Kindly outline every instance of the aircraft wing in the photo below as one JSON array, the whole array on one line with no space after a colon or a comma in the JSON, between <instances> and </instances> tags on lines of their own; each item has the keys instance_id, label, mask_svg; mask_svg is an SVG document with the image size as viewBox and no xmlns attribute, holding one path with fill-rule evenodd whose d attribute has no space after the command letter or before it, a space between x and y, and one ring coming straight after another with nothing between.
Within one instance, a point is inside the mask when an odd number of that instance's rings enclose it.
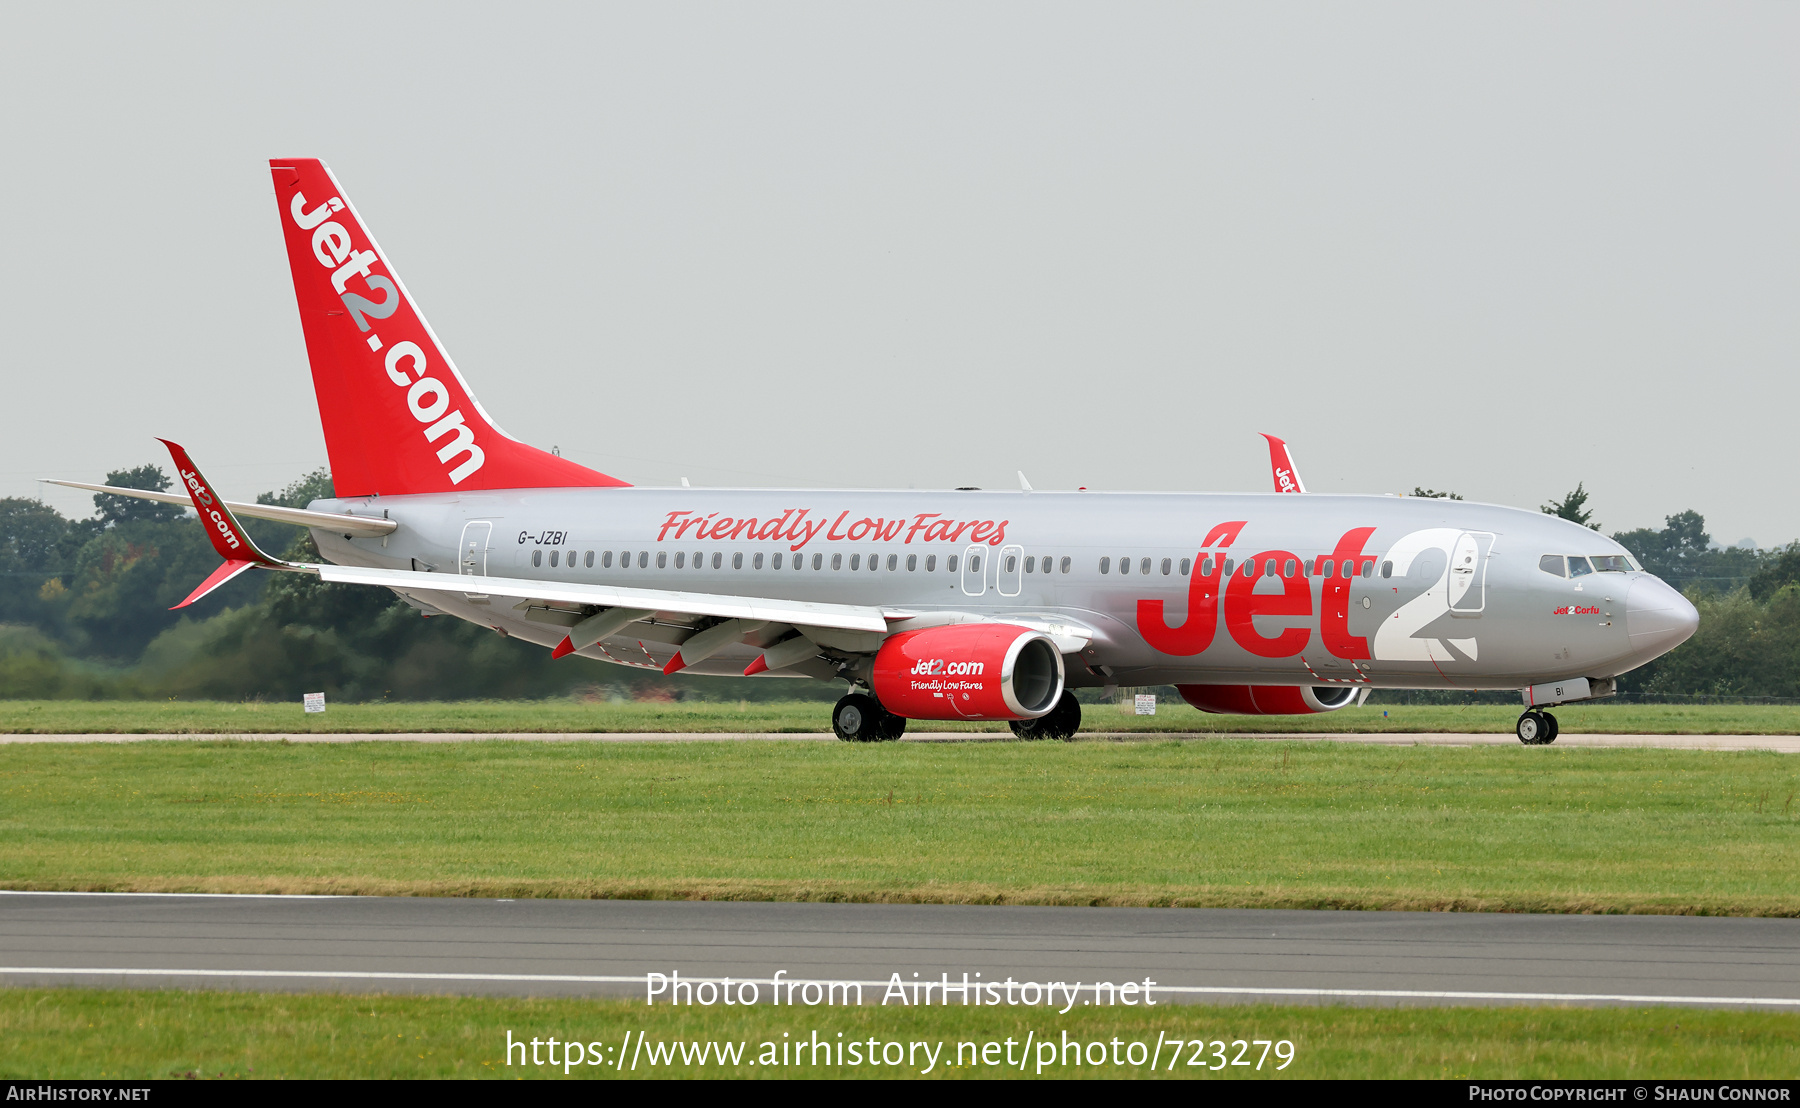
<instances>
[{"instance_id":1,"label":"aircraft wing","mask_svg":"<svg viewBox=\"0 0 1800 1108\"><path fill-rule=\"evenodd\" d=\"M389 534L397 529L398 524L388 519L356 516L241 502L223 501L224 505L239 516L309 527L319 527L347 535L376 536ZM44 482L96 492L192 507L189 492L165 492L44 478Z\"/></svg>"},{"instance_id":2,"label":"aircraft wing","mask_svg":"<svg viewBox=\"0 0 1800 1108\"><path fill-rule=\"evenodd\" d=\"M873 607L626 587L620 587L478 575L468 575L307 563L299 567L328 582L385 586L409 591L428 590L639 610L828 628L886 633L889 622L881 609ZM895 613L896 620L911 615Z\"/></svg>"}]
</instances>

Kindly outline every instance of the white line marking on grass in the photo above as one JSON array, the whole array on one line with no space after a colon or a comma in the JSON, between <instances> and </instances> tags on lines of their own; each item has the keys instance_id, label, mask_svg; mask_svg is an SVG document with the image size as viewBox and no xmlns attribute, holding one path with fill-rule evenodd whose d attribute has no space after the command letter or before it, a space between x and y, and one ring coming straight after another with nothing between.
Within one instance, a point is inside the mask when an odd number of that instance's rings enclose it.
<instances>
[{"instance_id":1,"label":"white line marking on grass","mask_svg":"<svg viewBox=\"0 0 1800 1108\"><path fill-rule=\"evenodd\" d=\"M1157 986L1155 992L1181 995L1399 999L1529 1001L1556 1003L1596 1003L1771 1006L1800 1008L1800 998L1781 998L1435 990L1399 990L1265 987L1248 986ZM133 968L121 967L0 967L0 975L52 975L285 979L503 982L648 985L647 975L595 975L372 971ZM683 978L695 984L735 982L774 986L779 983L771 978ZM890 981L837 981L837 984L884 989ZM788 977L778 984L833 983Z\"/></svg>"}]
</instances>

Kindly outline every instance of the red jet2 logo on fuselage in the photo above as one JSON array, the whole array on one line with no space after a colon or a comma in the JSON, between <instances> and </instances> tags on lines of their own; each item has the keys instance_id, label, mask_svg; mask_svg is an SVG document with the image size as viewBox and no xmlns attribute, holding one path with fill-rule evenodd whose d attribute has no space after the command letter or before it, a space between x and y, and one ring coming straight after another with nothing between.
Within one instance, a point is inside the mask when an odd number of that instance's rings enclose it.
<instances>
[{"instance_id":1,"label":"red jet2 logo on fuselage","mask_svg":"<svg viewBox=\"0 0 1800 1108\"><path fill-rule=\"evenodd\" d=\"M1362 549L1376 528L1364 527L1346 531L1330 556L1318 556L1310 574L1269 577L1260 566L1303 560L1292 552L1271 548L1244 559L1252 569L1252 576L1235 573L1224 579L1225 554L1248 521L1235 521L1214 526L1202 544L1189 579L1186 620L1176 627L1168 624L1163 599L1139 599L1136 614L1140 633L1154 649L1180 658L1204 653L1214 642L1221 615L1230 638L1245 651L1264 659L1299 656L1312 640L1310 626L1287 627L1268 637L1257 631L1254 621L1257 616L1306 618L1313 617L1312 578L1321 580L1320 631L1328 652L1347 661L1371 658L1367 638L1348 634L1351 577L1340 571L1347 561L1358 574L1374 559ZM1282 592L1257 594L1256 587L1264 578L1280 581ZM1326 563L1333 564L1333 575L1325 576Z\"/></svg>"}]
</instances>

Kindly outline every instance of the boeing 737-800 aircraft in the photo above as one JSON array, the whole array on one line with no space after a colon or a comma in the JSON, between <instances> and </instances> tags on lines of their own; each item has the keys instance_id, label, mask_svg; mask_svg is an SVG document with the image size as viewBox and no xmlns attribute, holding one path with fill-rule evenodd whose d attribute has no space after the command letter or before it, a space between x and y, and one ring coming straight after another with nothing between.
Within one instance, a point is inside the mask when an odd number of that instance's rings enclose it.
<instances>
[{"instance_id":1,"label":"boeing 737-800 aircraft","mask_svg":"<svg viewBox=\"0 0 1800 1108\"><path fill-rule=\"evenodd\" d=\"M852 689L833 710L834 731L848 741L898 738L908 719L1007 720L1022 737L1069 737L1080 722L1072 687L1173 685L1201 711L1250 714L1323 713L1360 701L1371 688L1521 689L1525 703L1517 734L1527 744L1553 741L1557 723L1542 707L1611 695L1616 677L1683 643L1698 625L1694 607L1602 534L1534 511L1439 499L1306 494L1281 441L1272 439L1276 495L1060 492L955 490L639 488L509 438L484 411L332 173L315 159L276 159L270 165L337 496L300 510L224 502L181 447L169 443L184 495L63 483L194 506L225 562L184 604L255 566L392 589L426 614L446 613L565 654L657 671L845 680ZM285 563L257 549L237 516L308 525L326 564Z\"/></svg>"}]
</instances>

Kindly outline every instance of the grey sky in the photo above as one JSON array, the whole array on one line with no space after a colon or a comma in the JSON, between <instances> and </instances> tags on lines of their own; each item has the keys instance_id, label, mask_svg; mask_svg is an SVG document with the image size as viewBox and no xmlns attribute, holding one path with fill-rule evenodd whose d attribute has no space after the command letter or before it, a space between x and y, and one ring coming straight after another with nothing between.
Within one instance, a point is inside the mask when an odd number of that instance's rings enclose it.
<instances>
[{"instance_id":1,"label":"grey sky","mask_svg":"<svg viewBox=\"0 0 1800 1108\"><path fill-rule=\"evenodd\" d=\"M152 435L182 440L229 494L247 497L325 461L266 163L271 156L320 156L333 167L487 408L512 433L639 484L1010 486L1022 468L1038 488L1267 489L1261 429L1286 436L1313 491L1397 492L1421 484L1529 507L1585 481L1609 532L1696 507L1721 541L1800 537L1791 461L1800 341L1800 7L1790 4L1648 5L337 5L10 5L0 26L0 137L6 156L0 346L7 428L0 452L0 495L37 495L86 515L87 497L34 483L166 459Z\"/></svg>"}]
</instances>

